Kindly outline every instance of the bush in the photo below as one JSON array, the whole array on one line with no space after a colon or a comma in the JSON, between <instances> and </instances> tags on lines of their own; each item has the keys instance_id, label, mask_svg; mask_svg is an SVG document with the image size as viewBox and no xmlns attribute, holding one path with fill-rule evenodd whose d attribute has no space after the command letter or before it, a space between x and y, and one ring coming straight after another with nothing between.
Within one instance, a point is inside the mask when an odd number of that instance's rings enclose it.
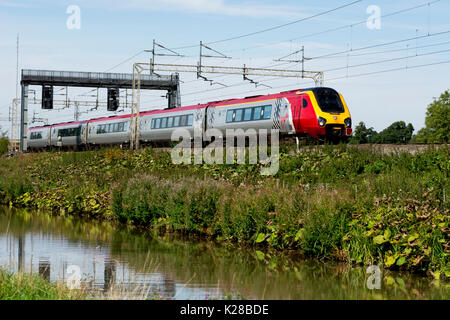
<instances>
[{"instance_id":1,"label":"bush","mask_svg":"<svg viewBox=\"0 0 450 320\"><path fill-rule=\"evenodd\" d=\"M9 141L7 137L0 137L0 156L7 153L8 151Z\"/></svg>"}]
</instances>

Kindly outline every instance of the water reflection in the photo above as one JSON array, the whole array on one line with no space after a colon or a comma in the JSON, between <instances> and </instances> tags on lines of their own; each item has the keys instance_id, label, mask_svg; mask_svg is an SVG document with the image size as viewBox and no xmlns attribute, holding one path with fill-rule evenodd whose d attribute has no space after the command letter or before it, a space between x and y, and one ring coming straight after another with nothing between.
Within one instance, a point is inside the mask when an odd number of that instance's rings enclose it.
<instances>
[{"instance_id":1,"label":"water reflection","mask_svg":"<svg viewBox=\"0 0 450 320\"><path fill-rule=\"evenodd\" d=\"M116 282L116 268L114 260L106 259L104 263L104 291L107 292L111 288L112 284Z\"/></svg>"},{"instance_id":2,"label":"water reflection","mask_svg":"<svg viewBox=\"0 0 450 320\"><path fill-rule=\"evenodd\" d=\"M37 272L50 281L69 281L74 275L71 265L79 267L82 284L96 296L105 294L113 298L137 298L190 299L222 298L229 295L255 299L449 299L448 284L432 282L428 279L408 274L384 272L381 290L368 290L366 286L367 275L364 268L354 268L341 264L323 263L305 259L294 253L282 254L271 252L258 252L238 246L183 239L168 235L148 235L135 231L96 222L92 223L69 217L51 217L42 213L37 214L21 211L10 211L0 208L0 264L14 271Z\"/></svg>"},{"instance_id":3,"label":"water reflection","mask_svg":"<svg viewBox=\"0 0 450 320\"><path fill-rule=\"evenodd\" d=\"M50 264L49 260L44 258L40 258L39 263L39 273L45 280L50 281Z\"/></svg>"},{"instance_id":4,"label":"water reflection","mask_svg":"<svg viewBox=\"0 0 450 320\"><path fill-rule=\"evenodd\" d=\"M23 271L24 263L24 239L23 235L18 235L18 269L19 271Z\"/></svg>"}]
</instances>

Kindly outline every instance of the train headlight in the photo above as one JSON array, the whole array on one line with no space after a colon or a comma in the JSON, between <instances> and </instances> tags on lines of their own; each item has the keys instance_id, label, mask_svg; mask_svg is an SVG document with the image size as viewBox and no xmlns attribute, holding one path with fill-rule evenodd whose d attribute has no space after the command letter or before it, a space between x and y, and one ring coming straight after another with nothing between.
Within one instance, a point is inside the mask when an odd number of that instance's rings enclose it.
<instances>
[{"instance_id":1,"label":"train headlight","mask_svg":"<svg viewBox=\"0 0 450 320\"><path fill-rule=\"evenodd\" d=\"M351 118L346 118L344 121L345 124L347 128L351 128L352 123Z\"/></svg>"},{"instance_id":2,"label":"train headlight","mask_svg":"<svg viewBox=\"0 0 450 320\"><path fill-rule=\"evenodd\" d=\"M326 119L322 118L323 117L318 117L318 125L321 127L325 126L326 122Z\"/></svg>"}]
</instances>

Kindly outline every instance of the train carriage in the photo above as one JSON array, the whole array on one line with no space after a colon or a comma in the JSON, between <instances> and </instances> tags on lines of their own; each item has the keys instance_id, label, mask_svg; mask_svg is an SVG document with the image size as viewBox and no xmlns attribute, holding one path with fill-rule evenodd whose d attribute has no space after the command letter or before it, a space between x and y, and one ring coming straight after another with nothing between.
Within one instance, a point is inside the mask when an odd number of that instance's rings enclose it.
<instances>
[{"instance_id":1,"label":"train carriage","mask_svg":"<svg viewBox=\"0 0 450 320\"><path fill-rule=\"evenodd\" d=\"M205 109L204 105L197 105L199 106L182 107L173 109L159 110L144 112L140 115L140 140L144 142L152 142L171 141L171 135L174 130L182 128L188 130L192 137L194 134L194 129L196 129L203 133L205 114Z\"/></svg>"},{"instance_id":2,"label":"train carriage","mask_svg":"<svg viewBox=\"0 0 450 320\"><path fill-rule=\"evenodd\" d=\"M47 148L50 144L50 140L51 126L40 126L42 127L37 127L31 128L29 129L27 134L28 148L32 150L42 150Z\"/></svg>"},{"instance_id":3,"label":"train carriage","mask_svg":"<svg viewBox=\"0 0 450 320\"><path fill-rule=\"evenodd\" d=\"M78 122L71 122L51 125L51 131L49 143L50 147L69 148L76 149L86 143L82 138L82 127L85 125L86 121L80 121Z\"/></svg>"},{"instance_id":4,"label":"train carriage","mask_svg":"<svg viewBox=\"0 0 450 320\"><path fill-rule=\"evenodd\" d=\"M86 141L88 145L95 145L99 146L104 145L121 145L129 143L131 128L131 115L124 115L122 116L116 116L89 120L87 124L87 130Z\"/></svg>"},{"instance_id":5,"label":"train carriage","mask_svg":"<svg viewBox=\"0 0 450 320\"><path fill-rule=\"evenodd\" d=\"M225 133L227 129L243 129L244 135L246 130L254 129L257 133L259 129L279 129L281 134L295 134L294 124L293 126L290 104L287 98L276 95L268 96L255 97L238 100L231 100L224 102L214 103L208 106L207 111L207 128L213 128L218 129Z\"/></svg>"}]
</instances>

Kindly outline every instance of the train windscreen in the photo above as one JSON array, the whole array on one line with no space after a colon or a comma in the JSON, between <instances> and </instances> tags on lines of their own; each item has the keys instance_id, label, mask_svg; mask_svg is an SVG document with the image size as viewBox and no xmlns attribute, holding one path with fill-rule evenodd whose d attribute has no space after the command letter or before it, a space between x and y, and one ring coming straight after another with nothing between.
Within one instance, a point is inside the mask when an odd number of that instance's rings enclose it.
<instances>
[{"instance_id":1,"label":"train windscreen","mask_svg":"<svg viewBox=\"0 0 450 320\"><path fill-rule=\"evenodd\" d=\"M318 101L319 106L323 112L332 113L344 113L344 108L342 102L338 93L334 89L328 88L315 88L313 91L316 97L317 103Z\"/></svg>"}]
</instances>

